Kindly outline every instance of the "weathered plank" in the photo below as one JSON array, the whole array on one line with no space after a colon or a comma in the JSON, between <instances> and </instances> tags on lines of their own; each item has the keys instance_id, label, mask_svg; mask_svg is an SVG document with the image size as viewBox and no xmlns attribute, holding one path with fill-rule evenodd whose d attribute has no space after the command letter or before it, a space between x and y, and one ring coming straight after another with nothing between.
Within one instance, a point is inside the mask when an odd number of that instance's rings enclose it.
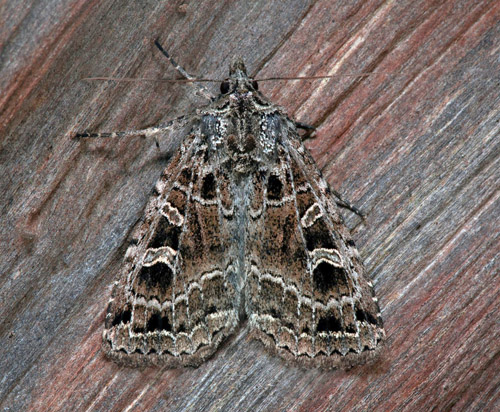
<instances>
[{"instance_id":1,"label":"weathered plank","mask_svg":"<svg viewBox=\"0 0 500 412\"><path fill-rule=\"evenodd\" d=\"M1 4L0 185L0 347L0 407L4 410L62 411L219 410L492 410L499 407L500 281L499 277L500 85L500 3L491 1L334 2L326 1L186 2L185 12L180 2L34 1L29 3L14 1ZM156 83L87 83L81 78L98 75L156 78L176 76L151 43L157 36L189 72L209 77L225 77L230 56L241 53L251 71L260 77L338 74L333 80L262 83L259 88L298 120L316 125L317 138L307 143L329 182L369 215L364 225L354 216L346 215L376 288L388 334L386 349L379 362L347 371L326 371L291 368L267 353L259 343L247 340L244 328L209 361L197 369L124 369L104 359L99 350L105 307L128 237L170 153L177 147L182 133L173 133L158 152L153 142L141 139L79 143L68 138L73 131L137 129L173 118L202 104L187 85ZM347 76L362 72L380 72L366 77Z\"/></svg>"}]
</instances>

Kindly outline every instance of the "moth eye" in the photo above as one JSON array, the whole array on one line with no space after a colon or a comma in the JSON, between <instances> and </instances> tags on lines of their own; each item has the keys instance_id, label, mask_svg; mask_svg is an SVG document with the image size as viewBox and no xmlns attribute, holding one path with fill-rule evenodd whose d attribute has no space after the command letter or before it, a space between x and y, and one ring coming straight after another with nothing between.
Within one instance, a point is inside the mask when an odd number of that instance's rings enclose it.
<instances>
[{"instance_id":1,"label":"moth eye","mask_svg":"<svg viewBox=\"0 0 500 412\"><path fill-rule=\"evenodd\" d=\"M229 92L229 82L225 81L224 80L221 84L220 89L222 94L225 94Z\"/></svg>"},{"instance_id":2,"label":"moth eye","mask_svg":"<svg viewBox=\"0 0 500 412\"><path fill-rule=\"evenodd\" d=\"M252 87L255 88L253 89L257 91L258 89L258 82L255 80L252 81Z\"/></svg>"}]
</instances>

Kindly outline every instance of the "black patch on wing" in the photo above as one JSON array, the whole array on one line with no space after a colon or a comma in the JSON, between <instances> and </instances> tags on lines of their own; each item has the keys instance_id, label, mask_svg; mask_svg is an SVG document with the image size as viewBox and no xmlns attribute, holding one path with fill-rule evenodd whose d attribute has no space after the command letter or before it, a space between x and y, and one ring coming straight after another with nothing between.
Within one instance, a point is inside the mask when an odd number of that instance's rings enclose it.
<instances>
[{"instance_id":1,"label":"black patch on wing","mask_svg":"<svg viewBox=\"0 0 500 412\"><path fill-rule=\"evenodd\" d=\"M337 249L337 248L327 227L323 219L319 218L309 227L303 229L304 235L306 242L306 246L309 251L312 251L318 248L333 249Z\"/></svg>"},{"instance_id":2,"label":"black patch on wing","mask_svg":"<svg viewBox=\"0 0 500 412\"><path fill-rule=\"evenodd\" d=\"M267 192L267 196L269 200L279 200L282 198L283 194L283 185L279 178L276 175L272 174L269 177L268 181Z\"/></svg>"},{"instance_id":3,"label":"black patch on wing","mask_svg":"<svg viewBox=\"0 0 500 412\"><path fill-rule=\"evenodd\" d=\"M338 319L333 315L331 315L320 318L317 325L317 332L341 332L342 330L342 326L340 320Z\"/></svg>"},{"instance_id":4,"label":"black patch on wing","mask_svg":"<svg viewBox=\"0 0 500 412\"><path fill-rule=\"evenodd\" d=\"M210 200L215 198L216 194L216 183L214 175L211 172L204 177L203 182L201 189L201 197L206 200Z\"/></svg>"},{"instance_id":5,"label":"black patch on wing","mask_svg":"<svg viewBox=\"0 0 500 412\"><path fill-rule=\"evenodd\" d=\"M172 225L165 216L162 216L156 228L155 234L148 245L148 248L156 248L168 246L177 252L179 245L179 238L182 228L178 226Z\"/></svg>"},{"instance_id":6,"label":"black patch on wing","mask_svg":"<svg viewBox=\"0 0 500 412\"><path fill-rule=\"evenodd\" d=\"M173 279L173 275L172 271L168 265L162 262L158 262L150 266L143 266L140 271L139 276L140 282L146 285L146 289L154 289L158 288L162 294L170 287Z\"/></svg>"},{"instance_id":7,"label":"black patch on wing","mask_svg":"<svg viewBox=\"0 0 500 412\"><path fill-rule=\"evenodd\" d=\"M342 268L334 265L326 261L322 261L314 268L313 273L313 278L314 284L317 289L323 293L325 293L333 289L338 290L348 290L347 277L346 271Z\"/></svg>"}]
</instances>

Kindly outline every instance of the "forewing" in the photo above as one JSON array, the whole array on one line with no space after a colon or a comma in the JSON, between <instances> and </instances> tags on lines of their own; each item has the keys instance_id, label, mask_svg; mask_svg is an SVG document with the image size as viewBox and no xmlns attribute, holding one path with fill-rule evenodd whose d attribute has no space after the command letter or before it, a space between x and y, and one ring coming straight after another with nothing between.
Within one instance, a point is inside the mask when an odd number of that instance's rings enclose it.
<instances>
[{"instance_id":1,"label":"forewing","mask_svg":"<svg viewBox=\"0 0 500 412\"><path fill-rule=\"evenodd\" d=\"M198 365L213 353L224 337L233 331L238 321L238 311L235 307L236 298L233 286L227 280L235 269L227 257L228 240L231 232L230 221L224 218L223 207L230 208L232 200L229 191L225 190L227 182L219 170L217 160L210 156L198 136L194 134L187 137L179 153L171 162L156 185L155 194L146 207L145 220L136 231L133 242L127 251L124 265L109 305L103 337L104 349L111 358L126 364L137 364Z\"/></svg>"},{"instance_id":2,"label":"forewing","mask_svg":"<svg viewBox=\"0 0 500 412\"><path fill-rule=\"evenodd\" d=\"M255 335L268 346L274 348L286 359L307 364L319 364L327 367L346 366L359 362L373 355L384 333L377 303L373 295L371 283L364 277L363 268L357 251L347 229L343 224L336 207L328 193L327 185L310 156L297 139L285 140L278 150L279 161L266 172L254 177L253 194L249 210L246 269L247 273L247 312Z\"/></svg>"}]
</instances>

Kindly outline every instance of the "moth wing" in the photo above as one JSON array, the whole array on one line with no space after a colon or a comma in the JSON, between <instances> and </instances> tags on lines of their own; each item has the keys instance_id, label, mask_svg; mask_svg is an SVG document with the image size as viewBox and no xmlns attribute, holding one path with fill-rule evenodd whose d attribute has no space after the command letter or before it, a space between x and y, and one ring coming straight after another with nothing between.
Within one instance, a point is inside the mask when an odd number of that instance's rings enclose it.
<instances>
[{"instance_id":1,"label":"moth wing","mask_svg":"<svg viewBox=\"0 0 500 412\"><path fill-rule=\"evenodd\" d=\"M231 230L221 218L223 205L230 205L229 191L221 189L227 182L206 156L206 147L199 142L199 138L194 134L186 138L181 149L171 162L156 185L155 194L148 203L144 221L135 232L134 239L126 254L125 262L108 308L103 336L103 347L108 356L121 363L135 365L139 364L198 365L215 352L220 342L234 330L238 322L238 311L235 307L236 291L228 280L235 268L226 258L226 248ZM222 202L218 195L221 191L225 197Z\"/></svg>"},{"instance_id":2,"label":"moth wing","mask_svg":"<svg viewBox=\"0 0 500 412\"><path fill-rule=\"evenodd\" d=\"M376 299L373 295L372 285L364 276L364 271L357 251L347 229L342 222L336 206L328 193L328 187L312 159L297 137L286 141L278 148L278 162L264 175L255 175L253 185L254 192L249 211L246 269L247 273L246 308L254 334L269 347L274 348L286 359L306 364L318 364L328 367L346 366L359 362L373 355L384 334L382 323Z\"/></svg>"}]
</instances>

